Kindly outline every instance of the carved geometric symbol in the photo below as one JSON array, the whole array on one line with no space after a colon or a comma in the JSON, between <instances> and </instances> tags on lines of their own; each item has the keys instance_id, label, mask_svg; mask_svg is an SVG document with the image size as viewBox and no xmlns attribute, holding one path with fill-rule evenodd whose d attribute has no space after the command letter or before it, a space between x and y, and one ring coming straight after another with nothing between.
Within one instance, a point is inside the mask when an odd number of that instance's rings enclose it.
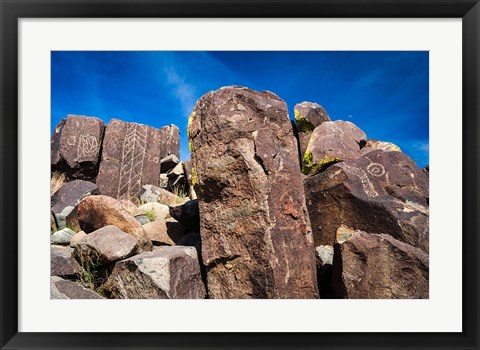
<instances>
[{"instance_id":1,"label":"carved geometric symbol","mask_svg":"<svg viewBox=\"0 0 480 350\"><path fill-rule=\"evenodd\" d=\"M370 163L372 164L368 165L367 170L370 174L377 177L381 176L385 174L385 169L381 164L375 163Z\"/></svg>"},{"instance_id":2,"label":"carved geometric symbol","mask_svg":"<svg viewBox=\"0 0 480 350\"><path fill-rule=\"evenodd\" d=\"M122 155L120 172L119 177L119 183L117 193L117 198L129 198L135 196L140 192L142 184L141 181L144 162L144 158L146 153L147 126L133 123L128 125L124 141Z\"/></svg>"},{"instance_id":3,"label":"carved geometric symbol","mask_svg":"<svg viewBox=\"0 0 480 350\"><path fill-rule=\"evenodd\" d=\"M80 135L80 137L78 147L78 157L88 157L86 156L96 155L98 147L98 143L97 138L91 135Z\"/></svg>"}]
</instances>

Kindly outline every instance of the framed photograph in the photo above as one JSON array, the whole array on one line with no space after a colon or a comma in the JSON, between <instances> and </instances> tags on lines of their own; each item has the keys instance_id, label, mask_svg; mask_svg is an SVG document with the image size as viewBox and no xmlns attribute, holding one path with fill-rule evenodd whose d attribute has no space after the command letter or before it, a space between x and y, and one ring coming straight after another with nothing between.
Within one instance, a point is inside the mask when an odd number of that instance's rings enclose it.
<instances>
[{"instance_id":1,"label":"framed photograph","mask_svg":"<svg viewBox=\"0 0 480 350\"><path fill-rule=\"evenodd\" d=\"M55 1L1 1L2 50L0 209L1 289L1 349L98 348L279 348L389 348L394 349L429 348L478 349L478 155L480 6L477 0L377 1L230 2L226 1Z\"/></svg>"}]
</instances>

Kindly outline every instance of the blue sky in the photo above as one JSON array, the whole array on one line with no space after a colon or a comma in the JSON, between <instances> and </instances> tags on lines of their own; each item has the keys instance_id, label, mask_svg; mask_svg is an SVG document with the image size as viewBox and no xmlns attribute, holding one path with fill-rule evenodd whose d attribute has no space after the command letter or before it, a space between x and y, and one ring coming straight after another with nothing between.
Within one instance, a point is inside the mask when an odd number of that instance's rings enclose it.
<instances>
[{"instance_id":1,"label":"blue sky","mask_svg":"<svg viewBox=\"0 0 480 350\"><path fill-rule=\"evenodd\" d=\"M259 91L270 90L286 101L292 119L295 104L305 101L320 103L334 120L344 120L351 121L364 130L369 138L392 142L396 144L422 167L428 164L429 116L429 59L428 52L336 51L288 51L284 52L266 51L195 52L143 51L96 52L92 51L54 51L51 55L52 93L51 97L52 129L67 113L100 117L106 124L112 117L159 127L173 123L181 129L181 159L189 158L186 128L188 119L197 99L209 91L228 85L242 85Z\"/></svg>"}]
</instances>

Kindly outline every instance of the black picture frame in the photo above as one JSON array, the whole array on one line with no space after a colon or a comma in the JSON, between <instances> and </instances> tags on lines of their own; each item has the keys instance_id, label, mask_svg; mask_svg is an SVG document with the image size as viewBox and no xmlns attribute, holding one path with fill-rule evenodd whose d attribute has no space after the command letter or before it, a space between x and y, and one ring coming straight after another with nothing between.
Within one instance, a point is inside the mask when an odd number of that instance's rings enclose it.
<instances>
[{"instance_id":1,"label":"black picture frame","mask_svg":"<svg viewBox=\"0 0 480 350\"><path fill-rule=\"evenodd\" d=\"M259 0L228 1L224 0L141 0L102 1L76 0L36 0L26 1L0 0L1 22L1 48L0 187L0 247L1 251L0 308L0 349L104 349L109 348L158 349L298 349L302 348L323 349L479 349L478 301L479 261L478 181L479 177L478 152L479 148L480 82L480 6L477 0L423 0L419 1L399 0ZM463 276L463 332L459 333L22 333L18 332L18 289L17 270L18 248L18 145L18 18L61 18L87 17L97 18L124 17L146 18L151 17L266 17L365 17L369 18L420 17L462 18L463 76L462 154L463 186L462 192ZM457 166L451 163L446 164L446 169Z\"/></svg>"}]
</instances>

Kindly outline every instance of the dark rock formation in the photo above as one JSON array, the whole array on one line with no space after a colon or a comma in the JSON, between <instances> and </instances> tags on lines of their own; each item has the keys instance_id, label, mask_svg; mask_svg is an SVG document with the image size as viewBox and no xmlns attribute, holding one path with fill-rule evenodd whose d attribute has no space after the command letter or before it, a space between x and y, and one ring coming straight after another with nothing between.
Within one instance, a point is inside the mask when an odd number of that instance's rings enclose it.
<instances>
[{"instance_id":1,"label":"dark rock formation","mask_svg":"<svg viewBox=\"0 0 480 350\"><path fill-rule=\"evenodd\" d=\"M62 246L56 245L52 245L50 253L51 257L51 276L57 276L70 277L77 276L81 275L83 269L73 257L73 249L69 247Z\"/></svg>"},{"instance_id":2,"label":"dark rock formation","mask_svg":"<svg viewBox=\"0 0 480 350\"><path fill-rule=\"evenodd\" d=\"M182 247L178 246L172 247L156 247L154 251L134 256L128 259L117 262L108 280L102 288L113 298L124 299L196 299L205 297L205 287L202 281L196 250L192 247Z\"/></svg>"},{"instance_id":3,"label":"dark rock formation","mask_svg":"<svg viewBox=\"0 0 480 350\"><path fill-rule=\"evenodd\" d=\"M76 282L65 280L59 277L51 277L50 291L51 299L105 299L95 292L82 286L82 285Z\"/></svg>"},{"instance_id":4,"label":"dark rock formation","mask_svg":"<svg viewBox=\"0 0 480 350\"><path fill-rule=\"evenodd\" d=\"M190 118L188 131L193 163L197 177L196 192L199 198L200 214L200 229L203 261L207 265L208 289L210 298L318 298L314 250L298 163L298 152L285 102L271 92L257 92L243 87L226 87L208 93L199 99Z\"/></svg>"},{"instance_id":5,"label":"dark rock formation","mask_svg":"<svg viewBox=\"0 0 480 350\"><path fill-rule=\"evenodd\" d=\"M415 164L408 156L400 152L375 150L358 159L342 162L331 166L325 171L305 179L305 189L315 245L333 245L337 228L343 224L353 228L373 233L381 233L390 234L395 238L428 252L428 177Z\"/></svg>"},{"instance_id":6,"label":"dark rock formation","mask_svg":"<svg viewBox=\"0 0 480 350\"><path fill-rule=\"evenodd\" d=\"M102 195L85 197L80 203L77 210L78 218L81 229L88 234L105 226L111 225L115 226L124 232L129 234L139 241L138 246L146 250L151 250L152 244L147 238L141 224L137 222L133 216L129 212L125 210L121 203L117 199Z\"/></svg>"},{"instance_id":7,"label":"dark rock formation","mask_svg":"<svg viewBox=\"0 0 480 350\"><path fill-rule=\"evenodd\" d=\"M198 200L191 200L182 205L169 207L171 217L175 219L182 224L185 228L187 232L200 232L200 221L198 204Z\"/></svg>"},{"instance_id":8,"label":"dark rock formation","mask_svg":"<svg viewBox=\"0 0 480 350\"><path fill-rule=\"evenodd\" d=\"M160 129L160 160L170 155L175 155L178 159L180 156L180 134L179 129L176 125L172 124L171 125L165 126Z\"/></svg>"},{"instance_id":9,"label":"dark rock formation","mask_svg":"<svg viewBox=\"0 0 480 350\"><path fill-rule=\"evenodd\" d=\"M55 128L51 138L51 168L52 172L58 170L62 169L62 157L60 153L60 144L61 134L64 126L66 122L66 118L62 118Z\"/></svg>"},{"instance_id":10,"label":"dark rock formation","mask_svg":"<svg viewBox=\"0 0 480 350\"><path fill-rule=\"evenodd\" d=\"M361 149L365 144L367 139L366 134L353 123L339 120L334 122L324 122L313 131L303 158L302 167L302 171L305 175L310 174L314 174L325 169L329 166L335 163L346 160L352 160L358 158L362 155Z\"/></svg>"},{"instance_id":11,"label":"dark rock formation","mask_svg":"<svg viewBox=\"0 0 480 350\"><path fill-rule=\"evenodd\" d=\"M294 109L294 117L295 117L298 134L299 143L300 151L300 156L302 160L306 150L312 133L314 129L322 123L326 121L330 121L330 117L326 111L323 107L315 103L305 101L301 103L296 105Z\"/></svg>"},{"instance_id":12,"label":"dark rock formation","mask_svg":"<svg viewBox=\"0 0 480 350\"><path fill-rule=\"evenodd\" d=\"M100 166L97 183L101 193L119 199L131 199L139 196L143 185L148 184L158 185L160 173L160 160L174 149L168 145L172 142L178 144L174 137L179 138L178 129L174 126L158 129L146 125L121 121L113 118L106 127Z\"/></svg>"},{"instance_id":13,"label":"dark rock formation","mask_svg":"<svg viewBox=\"0 0 480 350\"><path fill-rule=\"evenodd\" d=\"M69 179L76 179L91 180L95 178L98 172L99 156L104 130L104 124L99 118L73 115L68 115L68 117L60 122L55 129L51 142L51 160L52 170L60 171L66 174Z\"/></svg>"},{"instance_id":14,"label":"dark rock formation","mask_svg":"<svg viewBox=\"0 0 480 350\"><path fill-rule=\"evenodd\" d=\"M337 242L335 246L332 280L333 290L336 298L374 299L425 299L429 297L429 261L428 254L417 248L399 241L386 234L371 234L342 227L337 232Z\"/></svg>"}]
</instances>

